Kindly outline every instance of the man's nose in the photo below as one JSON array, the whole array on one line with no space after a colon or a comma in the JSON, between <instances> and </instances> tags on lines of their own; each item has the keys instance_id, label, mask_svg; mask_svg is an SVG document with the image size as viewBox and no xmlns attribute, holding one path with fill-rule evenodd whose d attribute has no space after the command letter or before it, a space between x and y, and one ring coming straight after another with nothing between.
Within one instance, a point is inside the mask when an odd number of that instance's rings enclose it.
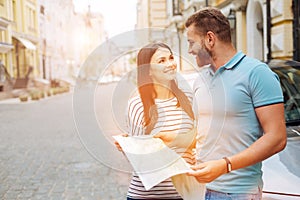
<instances>
[{"instance_id":1,"label":"man's nose","mask_svg":"<svg viewBox=\"0 0 300 200\"><path fill-rule=\"evenodd\" d=\"M188 52L189 54L193 54L193 51L191 46L188 47Z\"/></svg>"}]
</instances>

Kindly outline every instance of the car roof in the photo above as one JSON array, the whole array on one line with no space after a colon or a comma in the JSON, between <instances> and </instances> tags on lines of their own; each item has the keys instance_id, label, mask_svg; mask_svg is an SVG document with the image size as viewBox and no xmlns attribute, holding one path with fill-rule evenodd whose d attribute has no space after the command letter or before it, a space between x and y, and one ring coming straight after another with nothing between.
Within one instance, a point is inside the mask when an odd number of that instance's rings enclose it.
<instances>
[{"instance_id":1,"label":"car roof","mask_svg":"<svg viewBox=\"0 0 300 200\"><path fill-rule=\"evenodd\" d=\"M268 64L270 68L286 67L290 66L291 67L299 67L300 69L300 62L293 60L283 60L277 59L273 59L268 62L266 63Z\"/></svg>"}]
</instances>

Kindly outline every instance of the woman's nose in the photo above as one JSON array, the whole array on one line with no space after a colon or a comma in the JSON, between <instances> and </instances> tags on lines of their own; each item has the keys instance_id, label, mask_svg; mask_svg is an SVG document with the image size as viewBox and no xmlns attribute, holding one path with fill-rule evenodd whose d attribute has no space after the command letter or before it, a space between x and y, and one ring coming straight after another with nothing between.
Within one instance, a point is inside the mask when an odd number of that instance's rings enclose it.
<instances>
[{"instance_id":1,"label":"woman's nose","mask_svg":"<svg viewBox=\"0 0 300 200\"><path fill-rule=\"evenodd\" d=\"M167 64L168 67L172 69L175 69L176 67L176 62L173 60L169 60Z\"/></svg>"}]
</instances>

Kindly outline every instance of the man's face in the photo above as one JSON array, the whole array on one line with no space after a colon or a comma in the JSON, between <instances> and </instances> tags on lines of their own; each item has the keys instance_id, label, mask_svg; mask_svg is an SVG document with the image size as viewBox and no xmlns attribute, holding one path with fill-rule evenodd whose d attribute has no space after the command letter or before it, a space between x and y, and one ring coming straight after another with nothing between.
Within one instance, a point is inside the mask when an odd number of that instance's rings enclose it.
<instances>
[{"instance_id":1,"label":"man's face","mask_svg":"<svg viewBox=\"0 0 300 200\"><path fill-rule=\"evenodd\" d=\"M187 39L189 44L188 53L192 54L193 55L197 55L198 51L202 48L202 39L200 35L196 30L193 24L187 28Z\"/></svg>"},{"instance_id":2,"label":"man's face","mask_svg":"<svg viewBox=\"0 0 300 200\"><path fill-rule=\"evenodd\" d=\"M188 53L189 53L195 56L197 63L198 66L200 67L212 63L212 61L209 50L206 47L204 41L204 37L201 37L201 36L196 30L193 24L187 28L187 39L189 44Z\"/></svg>"}]
</instances>

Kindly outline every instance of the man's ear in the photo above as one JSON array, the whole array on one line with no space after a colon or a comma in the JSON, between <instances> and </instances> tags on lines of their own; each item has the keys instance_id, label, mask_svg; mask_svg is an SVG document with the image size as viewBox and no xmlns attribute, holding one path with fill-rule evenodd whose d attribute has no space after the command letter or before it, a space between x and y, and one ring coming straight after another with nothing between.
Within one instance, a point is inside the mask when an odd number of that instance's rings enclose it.
<instances>
[{"instance_id":1,"label":"man's ear","mask_svg":"<svg viewBox=\"0 0 300 200\"><path fill-rule=\"evenodd\" d=\"M212 31L208 31L206 35L205 43L207 48L209 49L213 48L213 47L215 43L215 35Z\"/></svg>"}]
</instances>

